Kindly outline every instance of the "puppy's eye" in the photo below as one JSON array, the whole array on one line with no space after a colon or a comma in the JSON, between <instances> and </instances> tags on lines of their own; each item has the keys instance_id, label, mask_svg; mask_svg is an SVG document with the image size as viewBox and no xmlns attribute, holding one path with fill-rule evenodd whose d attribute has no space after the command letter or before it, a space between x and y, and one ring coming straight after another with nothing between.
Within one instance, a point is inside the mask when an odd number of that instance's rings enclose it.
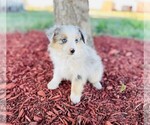
<instances>
[{"instance_id":1,"label":"puppy's eye","mask_svg":"<svg viewBox=\"0 0 150 125\"><path fill-rule=\"evenodd\" d=\"M61 40L63 41L62 42L63 44L67 42L67 39L65 38Z\"/></svg>"},{"instance_id":2,"label":"puppy's eye","mask_svg":"<svg viewBox=\"0 0 150 125\"><path fill-rule=\"evenodd\" d=\"M79 39L75 39L75 42L78 43L79 41Z\"/></svg>"}]
</instances>

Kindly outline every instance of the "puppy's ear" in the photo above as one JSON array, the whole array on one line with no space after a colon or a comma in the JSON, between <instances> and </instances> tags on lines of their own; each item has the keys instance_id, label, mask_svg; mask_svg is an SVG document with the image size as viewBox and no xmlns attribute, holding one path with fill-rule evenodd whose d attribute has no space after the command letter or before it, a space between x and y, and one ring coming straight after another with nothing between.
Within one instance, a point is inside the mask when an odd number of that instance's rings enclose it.
<instances>
[{"instance_id":1,"label":"puppy's ear","mask_svg":"<svg viewBox=\"0 0 150 125\"><path fill-rule=\"evenodd\" d=\"M79 28L78 29L81 36L81 39L85 44L87 40L87 37L84 31Z\"/></svg>"},{"instance_id":2,"label":"puppy's ear","mask_svg":"<svg viewBox=\"0 0 150 125\"><path fill-rule=\"evenodd\" d=\"M57 35L58 34L60 30L60 26L58 25L57 25L53 26L53 27L46 30L45 32L50 42L54 41L53 40L53 37Z\"/></svg>"}]
</instances>

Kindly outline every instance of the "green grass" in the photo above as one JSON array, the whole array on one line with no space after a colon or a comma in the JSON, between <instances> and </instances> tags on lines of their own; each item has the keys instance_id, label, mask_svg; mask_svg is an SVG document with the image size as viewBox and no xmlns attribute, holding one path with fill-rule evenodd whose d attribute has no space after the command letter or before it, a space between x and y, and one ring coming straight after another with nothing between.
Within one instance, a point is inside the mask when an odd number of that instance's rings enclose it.
<instances>
[{"instance_id":1,"label":"green grass","mask_svg":"<svg viewBox=\"0 0 150 125\"><path fill-rule=\"evenodd\" d=\"M150 32L149 34L150 28L150 22L148 21L145 22L145 24L141 21L131 19L115 18L98 18L100 19L95 18L91 18L91 23L93 34L94 35L110 35L120 37L124 37L140 39L144 39L144 30L146 34L146 39L150 39ZM27 12L23 11L25 12L15 13L7 13L6 20L7 28L7 32L19 31L23 31L23 32L35 29L42 30L43 30L53 25L54 23L54 16L52 13L48 12L36 12L32 11L33 12ZM4 13L0 13L0 19L4 19L5 15ZM4 28L4 27L3 23L0 23L0 29Z\"/></svg>"},{"instance_id":2,"label":"green grass","mask_svg":"<svg viewBox=\"0 0 150 125\"><path fill-rule=\"evenodd\" d=\"M22 11L24 12L16 13L7 13L6 18L6 26L7 24L6 28L8 32L19 31L26 31L36 29L42 30L46 28L47 27L52 26L54 22L54 17L52 13L46 12L28 12ZM0 16L4 16L4 14L1 14ZM0 27L2 27L1 25Z\"/></svg>"},{"instance_id":3,"label":"green grass","mask_svg":"<svg viewBox=\"0 0 150 125\"><path fill-rule=\"evenodd\" d=\"M110 35L120 37L124 37L140 39L144 39L144 25L143 21L135 20L131 19L115 18L103 18L101 19L91 19L91 20L93 27L93 31L95 34L96 35ZM147 29L150 29L150 27L148 28L147 26Z\"/></svg>"}]
</instances>

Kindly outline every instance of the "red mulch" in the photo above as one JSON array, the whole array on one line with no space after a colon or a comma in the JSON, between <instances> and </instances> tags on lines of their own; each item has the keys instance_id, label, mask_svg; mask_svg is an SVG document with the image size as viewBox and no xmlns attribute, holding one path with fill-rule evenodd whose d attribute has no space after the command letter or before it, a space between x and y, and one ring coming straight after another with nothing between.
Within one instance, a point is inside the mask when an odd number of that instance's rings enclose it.
<instances>
[{"instance_id":1,"label":"red mulch","mask_svg":"<svg viewBox=\"0 0 150 125\"><path fill-rule=\"evenodd\" d=\"M143 43L139 41L131 39L117 38L103 36L95 37L94 40L96 48L98 52L101 56L105 67L105 71L104 76L102 81L103 89L98 91L89 84L86 84L81 101L80 103L75 105L70 102L70 82L66 81L62 82L58 89L52 91L47 89L47 84L52 78L53 70L52 72L53 66L48 55L47 50L48 40L43 32L36 31L32 31L24 34L20 33L13 33L7 35L7 93L6 97L7 101L7 122L16 125L75 125L73 124L88 125L143 125L143 84L142 80L143 72ZM126 90L121 91L122 84L126 85Z\"/></svg>"}]
</instances>

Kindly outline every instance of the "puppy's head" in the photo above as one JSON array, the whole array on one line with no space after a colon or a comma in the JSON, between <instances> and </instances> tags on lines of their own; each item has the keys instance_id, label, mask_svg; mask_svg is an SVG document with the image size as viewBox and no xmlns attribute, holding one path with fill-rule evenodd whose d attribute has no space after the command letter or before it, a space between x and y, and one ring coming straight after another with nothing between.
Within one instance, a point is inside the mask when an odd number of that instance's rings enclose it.
<instances>
[{"instance_id":1,"label":"puppy's head","mask_svg":"<svg viewBox=\"0 0 150 125\"><path fill-rule=\"evenodd\" d=\"M49 48L50 47L61 53L69 55L73 55L77 53L79 48L81 48L82 45L86 43L86 37L82 30L79 27L70 25L63 25L59 26L55 26L52 28L48 30L47 31L46 33L50 42Z\"/></svg>"}]
</instances>

